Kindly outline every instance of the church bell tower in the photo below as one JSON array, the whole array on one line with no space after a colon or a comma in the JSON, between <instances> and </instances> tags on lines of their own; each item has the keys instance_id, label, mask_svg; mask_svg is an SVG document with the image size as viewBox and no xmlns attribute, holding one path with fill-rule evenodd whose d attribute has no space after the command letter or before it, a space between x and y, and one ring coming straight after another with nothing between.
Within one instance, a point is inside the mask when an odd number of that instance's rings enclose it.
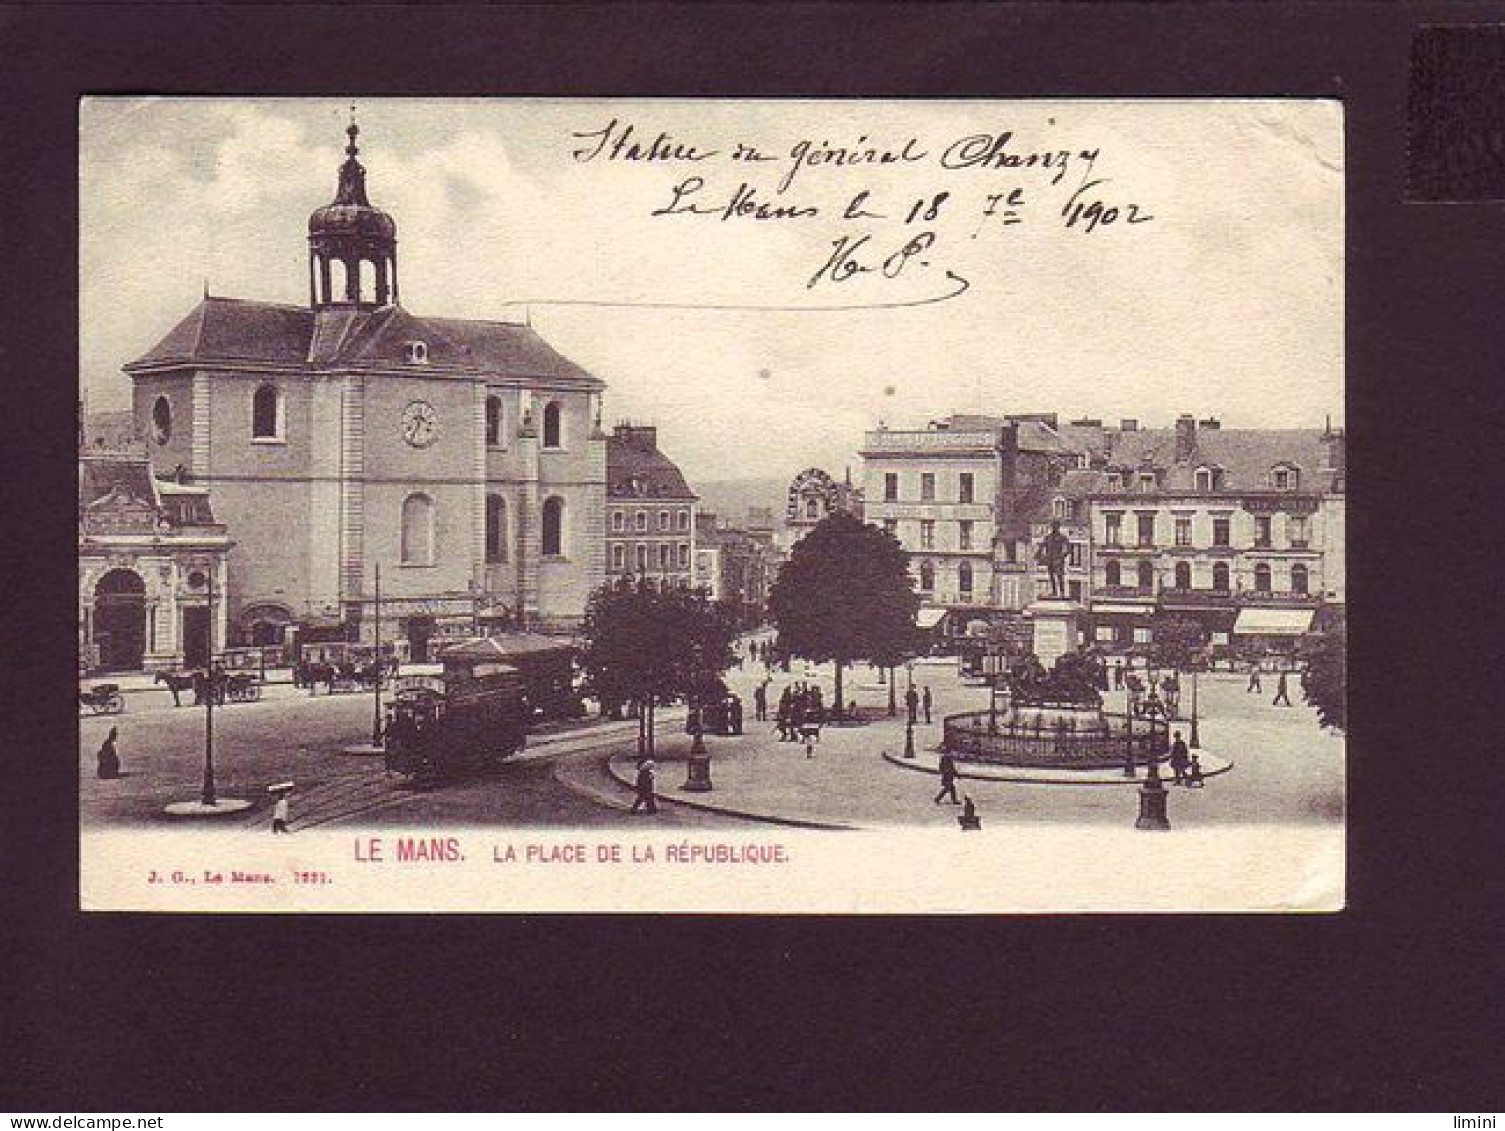
<instances>
[{"instance_id":1,"label":"church bell tower","mask_svg":"<svg viewBox=\"0 0 1505 1131\"><path fill-rule=\"evenodd\" d=\"M357 158L359 129L352 117L347 133L346 159L340 168L337 195L331 203L314 211L309 217L309 246L310 304L315 310L330 307L351 307L367 309L399 303L395 222L389 214L372 206L366 194L365 170Z\"/></svg>"}]
</instances>

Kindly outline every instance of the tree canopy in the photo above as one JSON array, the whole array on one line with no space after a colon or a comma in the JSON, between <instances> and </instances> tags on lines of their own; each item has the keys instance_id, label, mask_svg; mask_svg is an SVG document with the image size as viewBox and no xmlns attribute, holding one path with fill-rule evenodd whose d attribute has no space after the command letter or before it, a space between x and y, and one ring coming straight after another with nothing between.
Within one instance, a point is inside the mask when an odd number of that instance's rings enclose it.
<instances>
[{"instance_id":1,"label":"tree canopy","mask_svg":"<svg viewBox=\"0 0 1505 1131\"><path fill-rule=\"evenodd\" d=\"M1304 647L1306 667L1301 676L1302 691L1306 702L1315 708L1321 726L1337 730L1346 730L1347 689L1346 684L1346 624L1340 619Z\"/></svg>"},{"instance_id":2,"label":"tree canopy","mask_svg":"<svg viewBox=\"0 0 1505 1131\"><path fill-rule=\"evenodd\" d=\"M1209 636L1204 626L1196 620L1171 616L1159 616L1152 623L1152 641L1150 649L1150 660L1155 666L1181 671L1191 668L1208 642Z\"/></svg>"},{"instance_id":3,"label":"tree canopy","mask_svg":"<svg viewBox=\"0 0 1505 1131\"><path fill-rule=\"evenodd\" d=\"M640 750L651 750L653 707L678 698L692 698L735 663L733 647L736 631L734 619L698 591L658 585L650 579L623 578L599 587L590 598L584 619L581 658L588 692L604 704L637 703L648 722L640 737Z\"/></svg>"},{"instance_id":4,"label":"tree canopy","mask_svg":"<svg viewBox=\"0 0 1505 1131\"><path fill-rule=\"evenodd\" d=\"M787 653L817 662L835 661L837 668L837 710L842 711L841 669L858 660L890 666L913 654L916 646L915 616L920 602L908 569L908 556L894 536L845 512L835 512L817 525L796 546L775 581L769 600L769 613L778 630L777 648Z\"/></svg>"}]
</instances>

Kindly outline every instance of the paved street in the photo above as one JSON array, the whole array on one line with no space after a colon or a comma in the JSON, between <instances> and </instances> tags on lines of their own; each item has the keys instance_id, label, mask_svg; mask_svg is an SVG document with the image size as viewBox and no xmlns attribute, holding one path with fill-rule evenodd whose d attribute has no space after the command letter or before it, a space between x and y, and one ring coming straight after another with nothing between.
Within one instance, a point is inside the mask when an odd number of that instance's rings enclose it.
<instances>
[{"instance_id":1,"label":"paved street","mask_svg":"<svg viewBox=\"0 0 1505 1131\"><path fill-rule=\"evenodd\" d=\"M266 785L286 778L297 782L294 829L349 824L393 825L478 824L559 827L633 826L714 827L744 819L672 803L685 801L751 816L834 826L951 825L955 810L933 804L937 777L883 760L903 750L901 671L900 719L886 717L886 691L866 667L848 674L845 691L869 721L861 727L828 727L811 758L800 745L776 742L770 725L753 721L752 689L765 672L750 664L726 677L747 704L745 737L709 739L715 789L707 795L680 791L690 739L683 733L683 712L661 712L659 791L666 799L657 818L629 816L633 723L596 725L532 737L526 752L486 776L423 792L401 788L385 778L380 759L345 757L339 748L370 733L370 695L310 696L274 686L265 700L215 709L216 779L221 796L253 799L257 807L230 820L257 827L268 821ZM1235 764L1200 791L1173 790L1170 815L1177 828L1234 823L1317 824L1342 821L1345 741L1319 729L1309 707L1272 707L1273 690L1249 696L1240 674L1201 676L1202 746ZM86 821L163 823L162 804L198 796L202 773L204 710L172 707L165 692L133 693L124 715L80 719L81 804ZM1040 785L963 779L960 789L973 797L987 822L1132 823L1138 799L1126 785ZM934 725L916 728L921 750L938 742L942 715L986 706L987 689L963 686L952 662L916 664L915 686L929 686L935 698ZM121 727L120 750L127 778L105 782L94 777L94 753L111 724ZM831 699L832 668L797 664L771 677L770 700L792 679L818 679Z\"/></svg>"},{"instance_id":2,"label":"paved street","mask_svg":"<svg viewBox=\"0 0 1505 1131\"><path fill-rule=\"evenodd\" d=\"M777 742L769 725L749 721L747 737L708 739L715 791L692 796L694 801L750 813L836 825L952 825L956 810L932 803L940 785L936 776L886 762L881 755L902 753L904 672L899 672L899 719L886 718L886 691L876 684L876 673L864 668L846 678L844 692L871 721L863 727L827 727L811 759L802 745ZM1234 767L1199 791L1173 790L1170 799L1171 819L1179 828L1221 824L1340 824L1344 810L1344 739L1321 729L1292 682L1297 707L1272 707L1274 679L1263 695L1247 695L1242 674L1215 674L1198 677L1202 747L1232 761ZM986 821L1131 824L1139 801L1129 785L1046 785L963 780L958 789L973 797ZM931 686L934 724L916 728L917 747L935 746L944 714L987 707L987 689L963 686L951 662L916 664L915 687ZM665 792L675 796L690 739L678 734L661 743L659 780ZM770 687L770 705L787 681L815 678L831 698L832 668L793 664L790 674L774 673ZM749 667L731 672L727 681L751 704L752 687L764 672ZM1122 709L1122 696L1109 693L1109 708ZM618 759L616 770L626 777L626 761ZM1185 680L1182 694L1189 703L1190 679Z\"/></svg>"},{"instance_id":3,"label":"paved street","mask_svg":"<svg viewBox=\"0 0 1505 1131\"><path fill-rule=\"evenodd\" d=\"M340 747L369 736L373 700L369 694L317 696L275 686L261 702L227 705L214 711L217 794L255 801L252 811L224 819L237 824L264 826L269 819L268 784L291 779L297 783L292 822L294 830L341 824L487 823L560 827L591 827L641 822L627 813L632 792L616 784L601 766L609 750L631 739L636 724L593 726L562 734L533 736L523 754L484 777L424 792L396 786L385 775L381 759L345 756ZM80 719L81 809L86 822L168 823L160 809L169 801L198 797L202 782L205 715L203 708L173 708L165 691L131 694L125 714ZM112 725L120 727L120 751L125 778L102 782L94 774L94 753ZM709 816L683 811L660 815L659 823L690 826L710 822Z\"/></svg>"}]
</instances>

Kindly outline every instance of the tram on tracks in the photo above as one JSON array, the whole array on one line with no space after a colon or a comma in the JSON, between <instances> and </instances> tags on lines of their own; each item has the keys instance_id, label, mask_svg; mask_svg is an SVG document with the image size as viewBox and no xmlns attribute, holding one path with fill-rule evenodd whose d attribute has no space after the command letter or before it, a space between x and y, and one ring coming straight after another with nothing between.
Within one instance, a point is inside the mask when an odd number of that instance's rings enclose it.
<instances>
[{"instance_id":1,"label":"tram on tracks","mask_svg":"<svg viewBox=\"0 0 1505 1131\"><path fill-rule=\"evenodd\" d=\"M524 680L516 668L496 661L460 656L446 658L442 664L411 665L396 678L393 701L388 710L385 732L386 764L388 771L415 785L432 785L476 773L517 753L525 745L529 711Z\"/></svg>"}]
</instances>

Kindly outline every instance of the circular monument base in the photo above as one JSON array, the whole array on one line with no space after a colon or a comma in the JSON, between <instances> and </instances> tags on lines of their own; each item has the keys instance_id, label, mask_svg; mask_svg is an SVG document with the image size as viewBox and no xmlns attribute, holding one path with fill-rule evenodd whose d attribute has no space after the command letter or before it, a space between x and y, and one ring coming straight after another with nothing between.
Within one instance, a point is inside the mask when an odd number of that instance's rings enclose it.
<instances>
[{"instance_id":1,"label":"circular monument base","mask_svg":"<svg viewBox=\"0 0 1505 1131\"><path fill-rule=\"evenodd\" d=\"M215 805L206 805L200 800L174 802L165 806L163 810L167 815L181 817L208 817L223 816L241 812L251 808L252 802L242 799L220 798Z\"/></svg>"}]
</instances>

